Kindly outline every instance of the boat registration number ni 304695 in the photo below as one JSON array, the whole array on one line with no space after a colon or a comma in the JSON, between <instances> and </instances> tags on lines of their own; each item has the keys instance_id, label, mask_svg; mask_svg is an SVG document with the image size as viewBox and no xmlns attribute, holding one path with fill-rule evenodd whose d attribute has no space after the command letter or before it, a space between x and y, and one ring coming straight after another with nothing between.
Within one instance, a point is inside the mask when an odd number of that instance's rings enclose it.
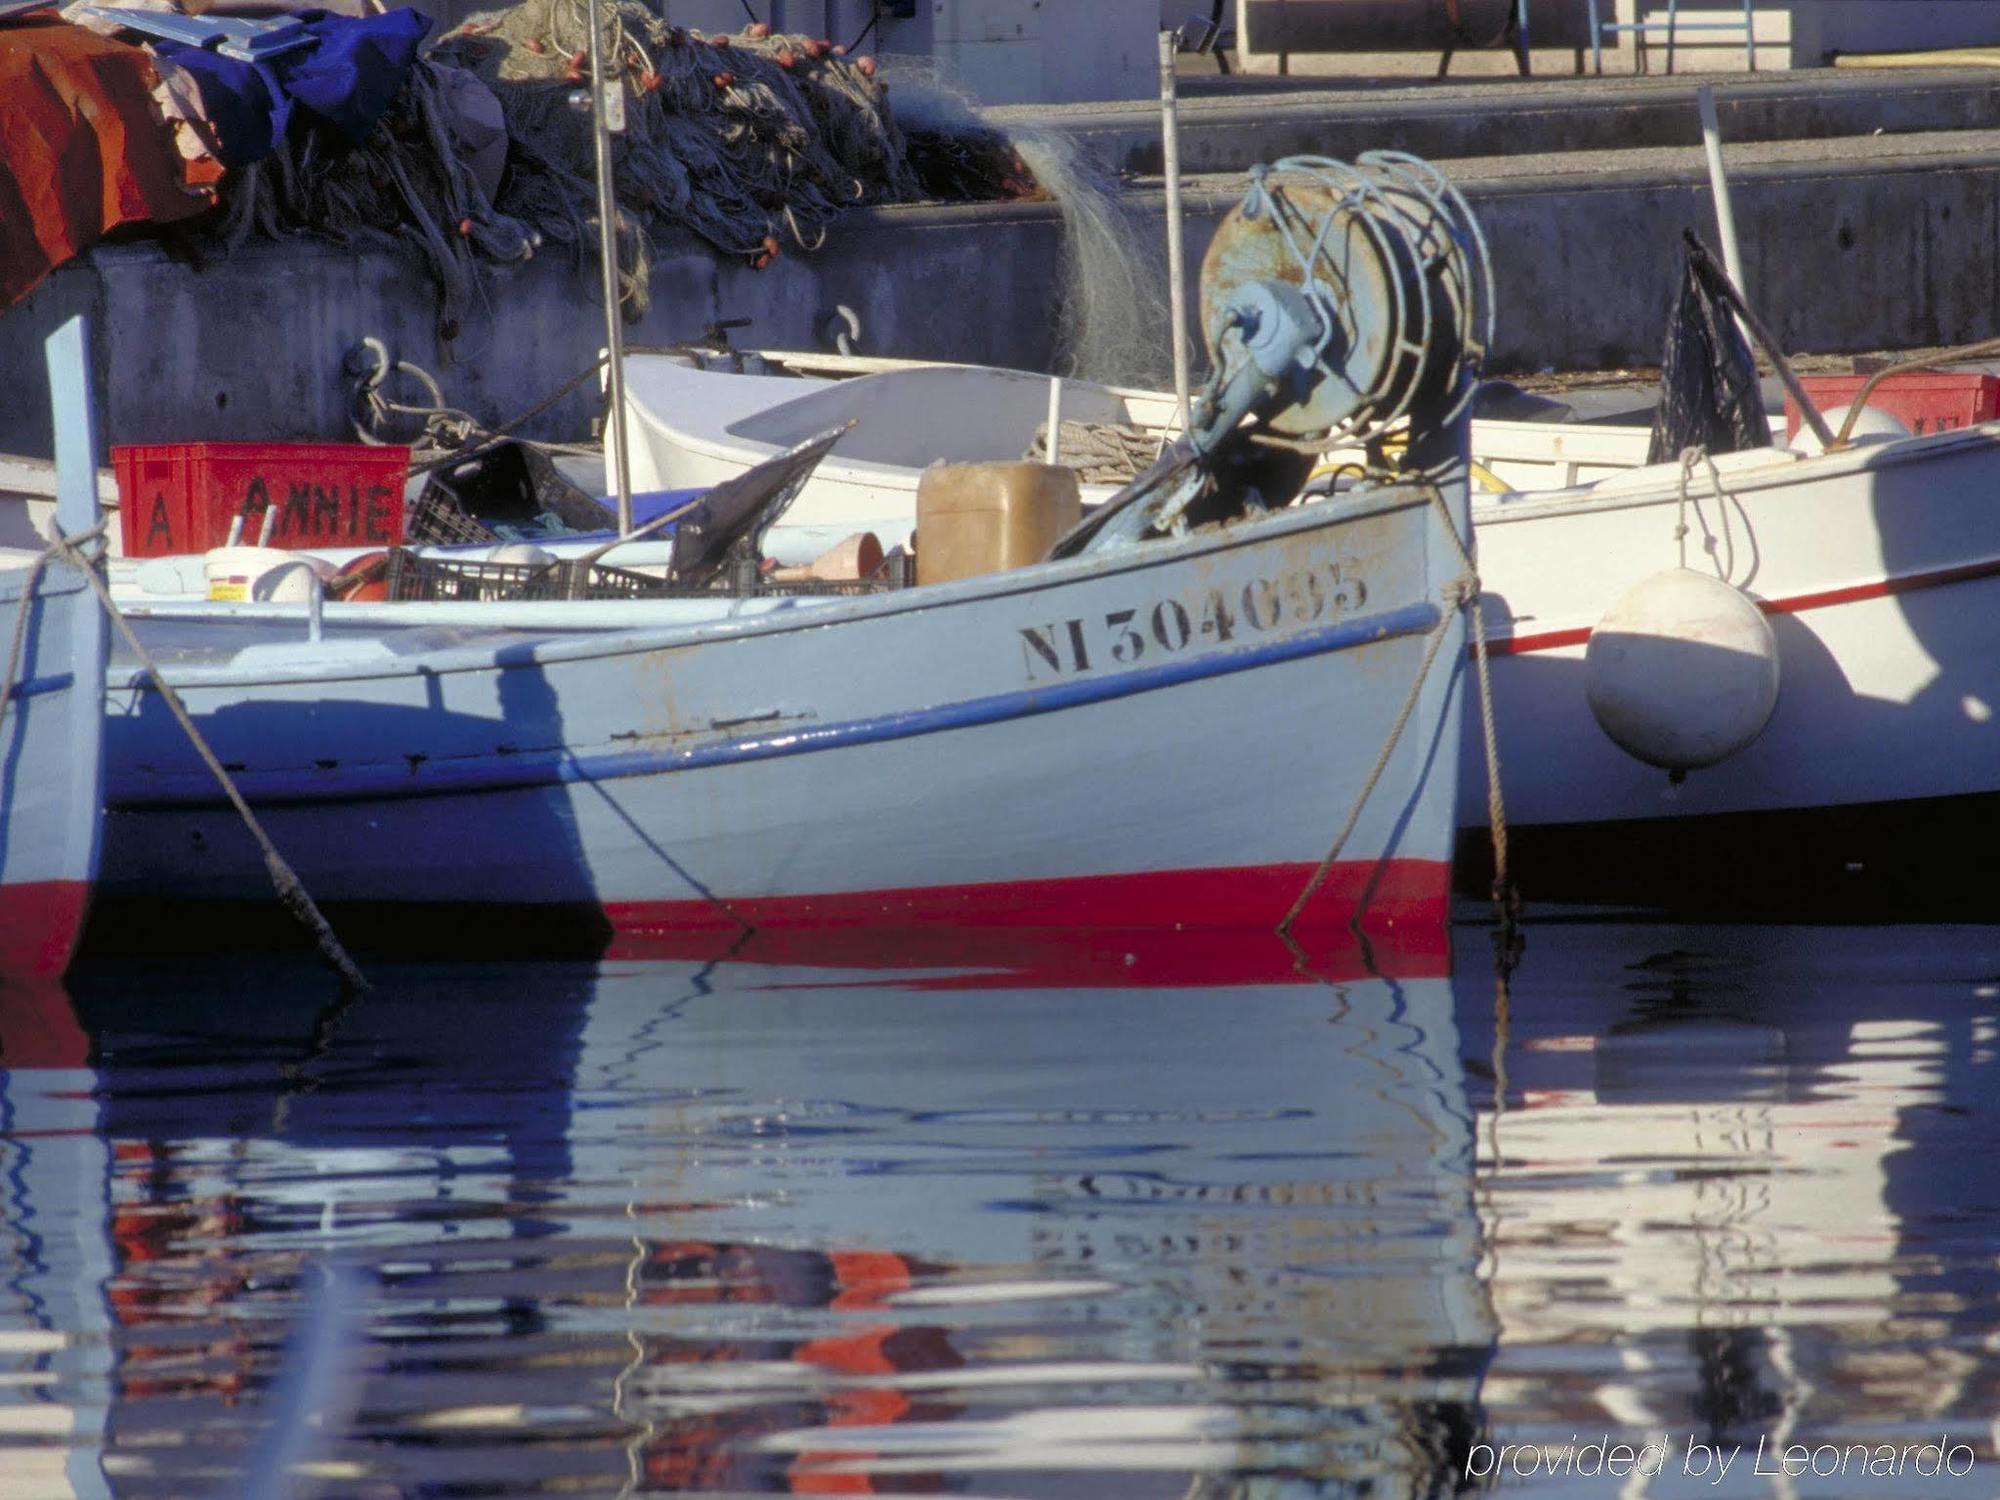
<instances>
[{"instance_id":1,"label":"boat registration number ni 304695","mask_svg":"<svg viewBox=\"0 0 2000 1500\"><path fill-rule=\"evenodd\" d=\"M1018 628L1025 669L1030 683L1160 659L1275 632L1289 633L1361 607L1368 597L1364 579L1336 562L1288 572L1276 578L1258 578L1238 587L1210 588L1197 597L1160 599L1095 615Z\"/></svg>"}]
</instances>

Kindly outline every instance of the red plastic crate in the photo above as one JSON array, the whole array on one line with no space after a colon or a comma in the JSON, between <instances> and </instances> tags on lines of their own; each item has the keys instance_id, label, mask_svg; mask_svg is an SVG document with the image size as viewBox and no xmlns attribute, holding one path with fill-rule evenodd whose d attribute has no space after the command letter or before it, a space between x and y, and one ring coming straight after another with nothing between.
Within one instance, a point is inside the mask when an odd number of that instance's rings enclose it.
<instances>
[{"instance_id":1,"label":"red plastic crate","mask_svg":"<svg viewBox=\"0 0 2000 1500\"><path fill-rule=\"evenodd\" d=\"M1986 373L1913 371L1887 377L1868 397L1868 404L1892 414L1920 435L2000 419L2000 377ZM1800 376L1800 383L1820 411L1843 414L1868 379L1867 375L1838 375ZM1802 420L1795 401L1788 394L1786 402L1787 435L1796 436Z\"/></svg>"},{"instance_id":2,"label":"red plastic crate","mask_svg":"<svg viewBox=\"0 0 2000 1500\"><path fill-rule=\"evenodd\" d=\"M199 443L112 447L112 459L119 489L123 545L128 558L203 552L226 543L231 521L248 506L242 541L257 541L267 502L278 514L269 545L291 548L397 545L404 536L404 489L409 469L409 448L366 444Z\"/></svg>"}]
</instances>

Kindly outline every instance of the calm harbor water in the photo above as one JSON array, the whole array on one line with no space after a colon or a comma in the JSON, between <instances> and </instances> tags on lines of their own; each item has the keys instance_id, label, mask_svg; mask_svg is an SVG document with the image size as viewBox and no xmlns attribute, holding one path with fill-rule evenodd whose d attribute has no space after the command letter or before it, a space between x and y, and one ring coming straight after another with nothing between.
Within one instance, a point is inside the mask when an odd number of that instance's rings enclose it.
<instances>
[{"instance_id":1,"label":"calm harbor water","mask_svg":"<svg viewBox=\"0 0 2000 1500\"><path fill-rule=\"evenodd\" d=\"M2000 931L1701 927L1536 925L1503 1004L1480 930L1461 928L1455 966L1434 955L1332 955L1301 970L1276 944L1100 937L982 954L755 952L719 965L633 955L590 965L379 967L375 992L343 1002L315 970L275 965L87 975L66 991L0 993L0 1497L756 1493L1187 1497L1447 1496L1468 1488L1544 1496L1992 1496L2000 1393Z\"/></svg>"}]
</instances>

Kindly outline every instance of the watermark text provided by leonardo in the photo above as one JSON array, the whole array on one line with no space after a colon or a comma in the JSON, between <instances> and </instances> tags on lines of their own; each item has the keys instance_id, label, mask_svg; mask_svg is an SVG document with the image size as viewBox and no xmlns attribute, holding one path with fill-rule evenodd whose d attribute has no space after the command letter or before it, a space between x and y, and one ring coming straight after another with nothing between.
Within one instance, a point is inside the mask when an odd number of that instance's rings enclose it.
<instances>
[{"instance_id":1,"label":"watermark text provided by leonardo","mask_svg":"<svg viewBox=\"0 0 2000 1500\"><path fill-rule=\"evenodd\" d=\"M1536 1479L1579 1477L1656 1477L1670 1471L1718 1485L1733 1475L1866 1479L1873 1478L1967 1476L1976 1464L1973 1448L1944 1434L1923 1443L1802 1443L1761 1437L1754 1443L1727 1444L1660 1436L1644 1442L1616 1441L1607 1433L1591 1439L1574 1436L1562 1443L1474 1443L1468 1452L1463 1478L1486 1487Z\"/></svg>"}]
</instances>

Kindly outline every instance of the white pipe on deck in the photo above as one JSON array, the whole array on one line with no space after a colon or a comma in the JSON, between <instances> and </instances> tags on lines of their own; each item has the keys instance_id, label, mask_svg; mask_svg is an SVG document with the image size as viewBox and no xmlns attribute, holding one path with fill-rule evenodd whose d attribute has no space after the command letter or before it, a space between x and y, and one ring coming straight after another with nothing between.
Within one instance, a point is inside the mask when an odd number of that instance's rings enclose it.
<instances>
[{"instance_id":1,"label":"white pipe on deck","mask_svg":"<svg viewBox=\"0 0 2000 1500\"><path fill-rule=\"evenodd\" d=\"M1166 202L1174 383L1179 431L1186 434L1190 425L1190 351L1188 342L1177 107L1177 38L1173 31L1162 30L1159 35L1163 142Z\"/></svg>"}]
</instances>

